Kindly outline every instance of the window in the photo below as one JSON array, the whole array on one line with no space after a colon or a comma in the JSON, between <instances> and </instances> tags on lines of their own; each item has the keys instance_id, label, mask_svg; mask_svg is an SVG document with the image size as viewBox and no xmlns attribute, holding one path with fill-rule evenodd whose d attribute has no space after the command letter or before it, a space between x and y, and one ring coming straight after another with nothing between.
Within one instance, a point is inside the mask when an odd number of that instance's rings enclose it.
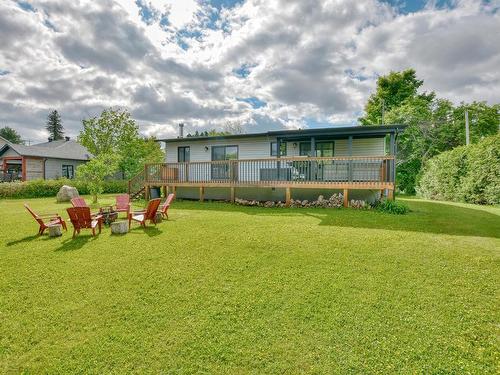
<instances>
[{"instance_id":1,"label":"window","mask_svg":"<svg viewBox=\"0 0 500 375\"><path fill-rule=\"evenodd\" d=\"M190 147L188 146L184 146L182 147L178 147L178 162L189 162L190 160Z\"/></svg>"},{"instance_id":2,"label":"window","mask_svg":"<svg viewBox=\"0 0 500 375\"><path fill-rule=\"evenodd\" d=\"M72 165L62 165L62 177L70 179L73 179L74 177L74 166Z\"/></svg>"},{"instance_id":3,"label":"window","mask_svg":"<svg viewBox=\"0 0 500 375\"><path fill-rule=\"evenodd\" d=\"M321 157L334 157L334 142L317 142L315 146L316 146L316 155L314 156ZM299 148L299 156L311 156L311 142L301 142Z\"/></svg>"},{"instance_id":4,"label":"window","mask_svg":"<svg viewBox=\"0 0 500 375\"><path fill-rule=\"evenodd\" d=\"M301 142L299 146L299 155L302 156L311 156L311 143L309 142Z\"/></svg>"},{"instance_id":5,"label":"window","mask_svg":"<svg viewBox=\"0 0 500 375\"><path fill-rule=\"evenodd\" d=\"M211 169L211 175L213 180L227 180L233 178L237 178L238 168L236 164L232 167L235 169L231 170L231 166L227 163L218 163L216 164L212 164ZM238 160L238 146L212 146L212 161Z\"/></svg>"},{"instance_id":6,"label":"window","mask_svg":"<svg viewBox=\"0 0 500 375\"><path fill-rule=\"evenodd\" d=\"M273 156L277 156L277 142L271 142L271 146L270 155ZM287 146L286 142L281 142L280 147L281 149L280 156L286 156L287 152Z\"/></svg>"}]
</instances>

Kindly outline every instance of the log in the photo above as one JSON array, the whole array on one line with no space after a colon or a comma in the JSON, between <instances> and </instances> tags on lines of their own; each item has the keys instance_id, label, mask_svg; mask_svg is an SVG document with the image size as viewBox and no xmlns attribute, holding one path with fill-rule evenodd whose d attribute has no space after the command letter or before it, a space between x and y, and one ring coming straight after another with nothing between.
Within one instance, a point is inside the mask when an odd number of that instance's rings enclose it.
<instances>
[{"instance_id":1,"label":"log","mask_svg":"<svg viewBox=\"0 0 500 375\"><path fill-rule=\"evenodd\" d=\"M111 232L114 234L124 234L128 232L128 222L126 221L115 221L110 224L111 228Z\"/></svg>"}]
</instances>

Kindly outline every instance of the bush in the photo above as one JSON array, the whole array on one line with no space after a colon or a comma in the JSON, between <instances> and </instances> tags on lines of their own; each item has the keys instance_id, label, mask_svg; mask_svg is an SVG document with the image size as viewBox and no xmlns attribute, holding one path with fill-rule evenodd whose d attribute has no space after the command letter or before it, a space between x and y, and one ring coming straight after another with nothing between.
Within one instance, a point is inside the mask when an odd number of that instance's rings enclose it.
<instances>
[{"instance_id":1,"label":"bush","mask_svg":"<svg viewBox=\"0 0 500 375\"><path fill-rule=\"evenodd\" d=\"M500 134L486 138L477 144L466 146L461 146L432 158L423 169L418 188L418 193L426 198L481 204L500 204Z\"/></svg>"},{"instance_id":2,"label":"bush","mask_svg":"<svg viewBox=\"0 0 500 375\"><path fill-rule=\"evenodd\" d=\"M407 213L411 211L410 210L408 206L398 201L390 200L383 200L375 203L374 208L379 211L388 213L393 214L402 215Z\"/></svg>"},{"instance_id":3,"label":"bush","mask_svg":"<svg viewBox=\"0 0 500 375\"><path fill-rule=\"evenodd\" d=\"M23 182L18 182L0 183L0 198L30 198L51 197L55 197L61 186L68 185L76 187L80 194L85 195L90 194L88 183L84 181L71 180L67 179L47 180L40 180L42 179ZM127 192L127 181L123 180L106 180L104 183L104 188L103 193L114 194Z\"/></svg>"}]
</instances>

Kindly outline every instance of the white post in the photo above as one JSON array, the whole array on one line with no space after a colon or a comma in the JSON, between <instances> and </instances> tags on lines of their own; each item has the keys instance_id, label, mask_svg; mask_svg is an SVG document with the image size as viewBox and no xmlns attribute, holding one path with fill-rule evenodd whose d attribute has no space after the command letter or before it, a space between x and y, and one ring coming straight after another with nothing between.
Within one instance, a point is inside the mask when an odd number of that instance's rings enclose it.
<instances>
[{"instance_id":1,"label":"white post","mask_svg":"<svg viewBox=\"0 0 500 375\"><path fill-rule=\"evenodd\" d=\"M466 141L466 145L469 145L470 141L469 128L469 122L468 109L465 109L465 123Z\"/></svg>"}]
</instances>

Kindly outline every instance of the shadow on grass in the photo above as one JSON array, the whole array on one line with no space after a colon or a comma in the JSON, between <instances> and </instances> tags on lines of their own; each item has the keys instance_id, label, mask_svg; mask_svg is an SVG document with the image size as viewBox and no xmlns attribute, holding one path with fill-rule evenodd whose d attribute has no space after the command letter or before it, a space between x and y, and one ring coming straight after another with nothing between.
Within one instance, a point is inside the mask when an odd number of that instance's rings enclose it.
<instances>
[{"instance_id":1,"label":"shadow on grass","mask_svg":"<svg viewBox=\"0 0 500 375\"><path fill-rule=\"evenodd\" d=\"M139 226L135 227L132 227L129 232L129 234L141 234L145 233L149 237L154 237L159 235L163 232L160 230L155 226L148 226L144 227Z\"/></svg>"},{"instance_id":2,"label":"shadow on grass","mask_svg":"<svg viewBox=\"0 0 500 375\"><path fill-rule=\"evenodd\" d=\"M89 234L88 235L84 234L85 235L78 235L77 237L73 238L71 237L63 241L62 240L61 246L54 250L57 251L69 251L78 250L80 249L88 243L90 242L98 239L99 235L95 237Z\"/></svg>"},{"instance_id":3,"label":"shadow on grass","mask_svg":"<svg viewBox=\"0 0 500 375\"><path fill-rule=\"evenodd\" d=\"M410 200L412 201L403 201L413 210L405 215L393 215L381 212L369 210L310 208L278 208L244 207L221 202L207 203L188 201L179 202L177 206L172 209L230 212L238 212L250 215L275 216L290 217L312 217L319 220L319 225L343 227L405 231L444 234L462 236L471 236L500 238L500 216L481 210L453 205L426 201ZM172 211L172 216L176 215Z\"/></svg>"},{"instance_id":4,"label":"shadow on grass","mask_svg":"<svg viewBox=\"0 0 500 375\"><path fill-rule=\"evenodd\" d=\"M17 245L22 243L29 242L36 240L37 238L41 238L41 236L37 234L36 235L28 236L21 239L16 240L8 242L7 242L6 246L8 247Z\"/></svg>"}]
</instances>

